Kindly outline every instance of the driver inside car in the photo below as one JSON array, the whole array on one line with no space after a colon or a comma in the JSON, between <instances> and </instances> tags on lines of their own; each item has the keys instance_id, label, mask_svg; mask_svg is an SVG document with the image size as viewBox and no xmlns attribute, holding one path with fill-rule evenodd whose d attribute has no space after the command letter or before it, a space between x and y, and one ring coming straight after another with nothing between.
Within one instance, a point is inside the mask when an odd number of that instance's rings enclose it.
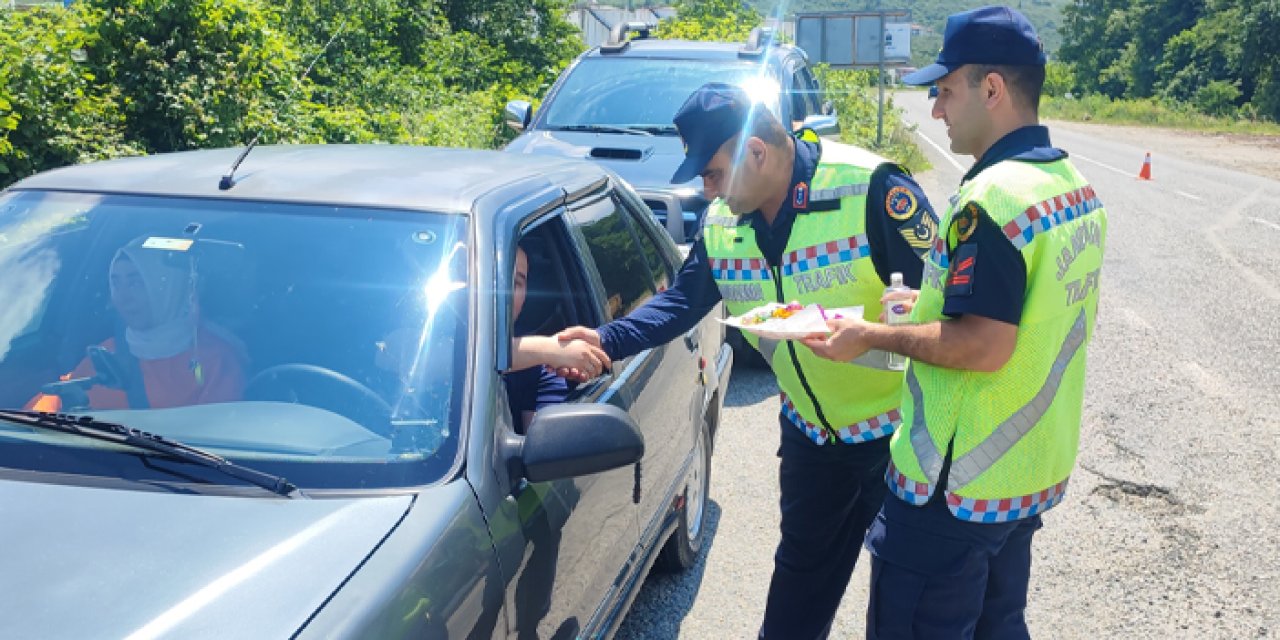
<instances>
[{"instance_id":1,"label":"driver inside car","mask_svg":"<svg viewBox=\"0 0 1280 640\"><path fill-rule=\"evenodd\" d=\"M244 386L244 357L234 338L224 330L201 320L195 298L189 261L163 239L137 238L117 251L109 266L110 299L117 316L115 335L104 340L96 361L114 363L106 376L96 370L94 358L85 357L76 368L27 403L29 409L54 412L81 409L162 408L239 400ZM64 397L87 396L88 407L65 406ZM58 388L87 388L87 394L57 393Z\"/></svg>"},{"instance_id":2,"label":"driver inside car","mask_svg":"<svg viewBox=\"0 0 1280 640\"><path fill-rule=\"evenodd\" d=\"M523 434L537 409L565 401L570 389L570 383L556 374L556 370L565 371L577 383L600 376L612 363L603 350L580 340L562 341L553 336L533 335L518 335L513 338L512 367L502 375L516 431ZM413 369L419 352L422 331L420 327L401 327L390 332L376 343L375 364L382 372L396 375L392 383L373 381L370 386L378 389L410 387ZM517 247L513 281L513 317L518 319L523 311L528 289L529 267L528 255L524 247Z\"/></svg>"}]
</instances>

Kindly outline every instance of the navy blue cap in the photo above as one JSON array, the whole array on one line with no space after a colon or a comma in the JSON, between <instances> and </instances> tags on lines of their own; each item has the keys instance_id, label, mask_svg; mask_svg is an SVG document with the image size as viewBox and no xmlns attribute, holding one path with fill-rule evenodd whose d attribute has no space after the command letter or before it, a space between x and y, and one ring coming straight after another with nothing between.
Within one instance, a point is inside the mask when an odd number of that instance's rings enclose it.
<instances>
[{"instance_id":1,"label":"navy blue cap","mask_svg":"<svg viewBox=\"0 0 1280 640\"><path fill-rule=\"evenodd\" d=\"M753 109L753 102L741 87L724 83L713 82L704 85L693 92L675 114L673 121L685 146L685 159L672 176L671 184L684 183L701 174L706 165L725 143L745 130Z\"/></svg>"},{"instance_id":2,"label":"navy blue cap","mask_svg":"<svg viewBox=\"0 0 1280 640\"><path fill-rule=\"evenodd\" d=\"M949 15L945 29L943 46L934 64L902 77L901 82L911 85L930 84L966 64L1027 66L1045 65L1046 57L1036 32L1026 17L1016 10L1005 6L989 6Z\"/></svg>"}]
</instances>

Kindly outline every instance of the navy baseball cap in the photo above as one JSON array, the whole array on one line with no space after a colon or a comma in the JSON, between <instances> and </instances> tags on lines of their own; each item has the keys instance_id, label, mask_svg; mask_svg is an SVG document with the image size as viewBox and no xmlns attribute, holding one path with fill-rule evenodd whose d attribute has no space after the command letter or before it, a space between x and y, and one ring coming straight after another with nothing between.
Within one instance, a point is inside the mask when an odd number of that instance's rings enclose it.
<instances>
[{"instance_id":1,"label":"navy baseball cap","mask_svg":"<svg viewBox=\"0 0 1280 640\"><path fill-rule=\"evenodd\" d=\"M930 84L966 64L1030 66L1046 64L1046 56L1034 28L1023 14L1007 6L988 6L950 15L945 28L943 46L934 64L902 77L901 82L911 85Z\"/></svg>"},{"instance_id":2,"label":"navy baseball cap","mask_svg":"<svg viewBox=\"0 0 1280 640\"><path fill-rule=\"evenodd\" d=\"M699 175L724 143L744 131L753 111L753 102L743 89L735 85L713 82L704 85L693 92L674 115L673 121L685 146L685 159L672 176L671 184L684 183Z\"/></svg>"}]
</instances>

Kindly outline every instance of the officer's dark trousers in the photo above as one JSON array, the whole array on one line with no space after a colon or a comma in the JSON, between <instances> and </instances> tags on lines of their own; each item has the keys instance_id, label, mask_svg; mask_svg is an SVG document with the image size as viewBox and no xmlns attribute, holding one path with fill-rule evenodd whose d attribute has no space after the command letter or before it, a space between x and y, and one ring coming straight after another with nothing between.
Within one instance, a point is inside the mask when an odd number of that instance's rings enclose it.
<instances>
[{"instance_id":1,"label":"officer's dark trousers","mask_svg":"<svg viewBox=\"0 0 1280 640\"><path fill-rule=\"evenodd\" d=\"M867 528L881 507L886 491L884 476L888 459L888 437L857 445L839 443L817 446L784 417L780 417L782 434L780 447L781 533L760 638L807 640L827 637L837 608L855 566Z\"/></svg>"},{"instance_id":2,"label":"officer's dark trousers","mask_svg":"<svg viewBox=\"0 0 1280 640\"><path fill-rule=\"evenodd\" d=\"M912 506L890 494L867 535L866 544L872 555L872 580L867 622L867 640L928 639L1029 639L1024 617L1030 571L1032 537L1041 525L1040 516L999 524L979 524L957 520L946 506L942 491L938 491L924 508Z\"/></svg>"}]
</instances>

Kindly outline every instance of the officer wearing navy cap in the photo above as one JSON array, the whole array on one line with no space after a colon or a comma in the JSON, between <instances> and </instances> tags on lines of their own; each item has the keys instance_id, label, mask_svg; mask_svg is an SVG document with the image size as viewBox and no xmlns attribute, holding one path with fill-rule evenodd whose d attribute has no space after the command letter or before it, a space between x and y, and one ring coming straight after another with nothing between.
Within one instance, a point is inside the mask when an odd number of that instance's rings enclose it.
<instances>
[{"instance_id":1,"label":"officer wearing navy cap","mask_svg":"<svg viewBox=\"0 0 1280 640\"><path fill-rule=\"evenodd\" d=\"M952 151L975 157L939 227L938 240L925 259L925 274L909 325L886 326L848 320L829 321L830 334L804 340L816 353L843 362L871 348L906 354L911 360L902 394L903 428L893 435L887 481L891 492L865 540L873 559L867 638L1029 638L1024 616L1030 573L1032 536L1041 526L1040 514L1062 501L1074 463L1082 412L1086 346L1093 331L1107 217L1095 191L1037 122L1046 59L1034 30L1023 15L1009 7L986 7L949 16L938 62L902 79L905 83L938 85L932 116L946 121Z\"/></svg>"},{"instance_id":2,"label":"officer wearing navy cap","mask_svg":"<svg viewBox=\"0 0 1280 640\"><path fill-rule=\"evenodd\" d=\"M936 233L936 218L925 195L902 167L862 149L788 132L773 114L735 86L711 82L692 93L673 120L686 146L686 158L671 179L678 184L700 175L709 204L703 228L673 286L627 316L595 329L573 328L560 336L598 341L613 361L672 340L688 331L721 301L734 316L772 302L818 303L827 308L862 306L868 320L880 316L882 294L892 272L902 273L906 282L918 287L923 255ZM826 638L859 553L865 531L883 502L888 437L897 426L902 372L886 370L884 353L867 358L862 365L835 363L816 357L799 342L763 339L744 332L773 368L781 392L780 443L781 535L760 634L764 638Z\"/></svg>"}]
</instances>

